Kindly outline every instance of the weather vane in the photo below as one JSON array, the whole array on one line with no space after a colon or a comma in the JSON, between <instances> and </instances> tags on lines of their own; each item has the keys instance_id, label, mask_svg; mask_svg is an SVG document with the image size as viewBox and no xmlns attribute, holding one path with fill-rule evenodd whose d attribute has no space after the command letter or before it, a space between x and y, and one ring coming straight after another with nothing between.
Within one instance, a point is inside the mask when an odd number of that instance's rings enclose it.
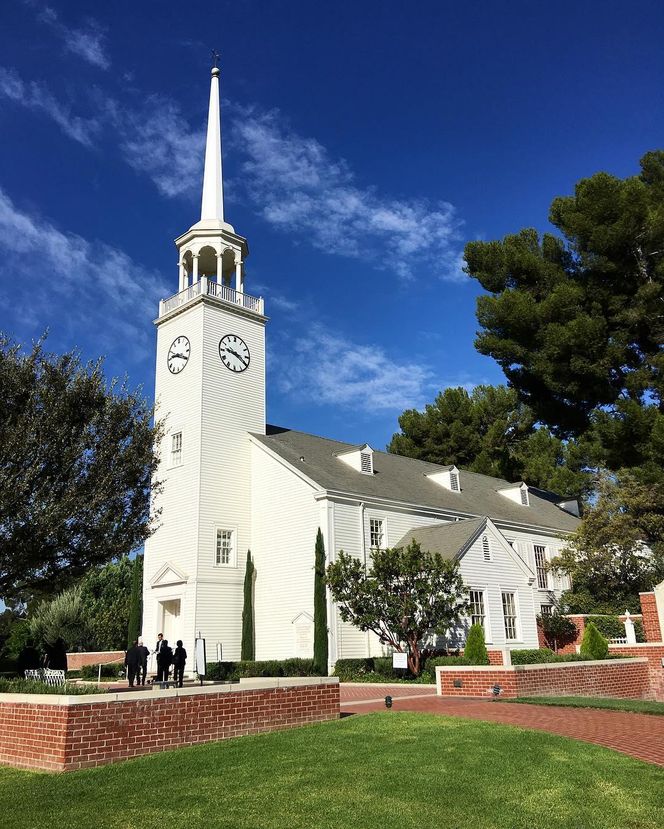
<instances>
[{"instance_id":1,"label":"weather vane","mask_svg":"<svg viewBox=\"0 0 664 829\"><path fill-rule=\"evenodd\" d=\"M218 51L214 48L211 53L212 55L212 60L213 68L217 68L218 60L220 59L220 55Z\"/></svg>"}]
</instances>

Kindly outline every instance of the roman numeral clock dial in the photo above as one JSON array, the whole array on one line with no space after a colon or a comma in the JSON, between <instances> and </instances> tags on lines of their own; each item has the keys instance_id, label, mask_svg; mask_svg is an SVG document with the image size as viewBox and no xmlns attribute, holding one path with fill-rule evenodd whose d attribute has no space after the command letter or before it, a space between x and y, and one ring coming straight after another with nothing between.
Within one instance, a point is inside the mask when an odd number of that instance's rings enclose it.
<instances>
[{"instance_id":1,"label":"roman numeral clock dial","mask_svg":"<svg viewBox=\"0 0 664 829\"><path fill-rule=\"evenodd\" d=\"M222 363L230 370L236 373L242 372L248 368L250 363L250 352L245 342L239 337L232 334L227 334L221 339L219 345L219 352Z\"/></svg>"},{"instance_id":2,"label":"roman numeral clock dial","mask_svg":"<svg viewBox=\"0 0 664 829\"><path fill-rule=\"evenodd\" d=\"M190 354L190 342L186 336L181 335L174 340L169 349L167 357L167 363L169 371L173 374L177 374L181 372L187 364Z\"/></svg>"}]
</instances>

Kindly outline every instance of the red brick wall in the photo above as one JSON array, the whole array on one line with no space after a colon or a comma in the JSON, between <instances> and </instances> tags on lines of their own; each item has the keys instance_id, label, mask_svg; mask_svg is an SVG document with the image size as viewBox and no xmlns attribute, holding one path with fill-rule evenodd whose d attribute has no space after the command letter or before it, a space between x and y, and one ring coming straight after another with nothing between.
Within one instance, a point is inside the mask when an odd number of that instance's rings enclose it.
<instances>
[{"instance_id":1,"label":"red brick wall","mask_svg":"<svg viewBox=\"0 0 664 829\"><path fill-rule=\"evenodd\" d=\"M662 634L654 592L639 594L642 613L642 620L645 638L648 643L653 642L662 642Z\"/></svg>"},{"instance_id":2,"label":"red brick wall","mask_svg":"<svg viewBox=\"0 0 664 829\"><path fill-rule=\"evenodd\" d=\"M107 651L105 652L80 652L67 654L67 666L69 671L78 670L84 666L91 665L95 665L118 662L124 663L125 651Z\"/></svg>"},{"instance_id":3,"label":"red brick wall","mask_svg":"<svg viewBox=\"0 0 664 829\"><path fill-rule=\"evenodd\" d=\"M487 650L490 665L503 665L503 656L502 651L498 650L491 650ZM464 654L463 648L460 652L460 656Z\"/></svg>"},{"instance_id":4,"label":"red brick wall","mask_svg":"<svg viewBox=\"0 0 664 829\"><path fill-rule=\"evenodd\" d=\"M617 655L645 657L648 661L648 665L650 688L647 696L651 699L664 702L664 668L662 665L662 659L664 659L664 644L658 644L642 643L635 645L609 645L610 653Z\"/></svg>"},{"instance_id":5,"label":"red brick wall","mask_svg":"<svg viewBox=\"0 0 664 829\"><path fill-rule=\"evenodd\" d=\"M639 699L650 696L650 679L648 662L644 660L628 660L585 663L562 663L545 665L521 665L501 668L445 667L436 669L438 693L445 696L488 697L493 684L501 685L501 696L512 698L519 696L556 696L561 695L604 696ZM461 681L461 687L454 687L454 680Z\"/></svg>"},{"instance_id":6,"label":"red brick wall","mask_svg":"<svg viewBox=\"0 0 664 829\"><path fill-rule=\"evenodd\" d=\"M98 701L98 694L89 704L80 697L70 698L77 703L65 705L9 701L0 705L0 763L23 768L64 771L106 764L123 759L185 746L339 718L339 686L337 682L214 692L209 689L197 694L162 693L156 696L142 692L112 701Z\"/></svg>"}]
</instances>

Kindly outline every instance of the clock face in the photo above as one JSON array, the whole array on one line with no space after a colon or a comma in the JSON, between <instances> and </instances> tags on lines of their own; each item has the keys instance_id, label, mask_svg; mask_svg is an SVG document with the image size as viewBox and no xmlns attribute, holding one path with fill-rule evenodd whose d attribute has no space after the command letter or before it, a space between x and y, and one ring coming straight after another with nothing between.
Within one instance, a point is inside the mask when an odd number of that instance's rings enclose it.
<instances>
[{"instance_id":1,"label":"clock face","mask_svg":"<svg viewBox=\"0 0 664 829\"><path fill-rule=\"evenodd\" d=\"M179 336L174 340L169 349L167 357L167 363L170 373L177 374L183 370L187 363L190 355L190 342L186 336Z\"/></svg>"},{"instance_id":2,"label":"clock face","mask_svg":"<svg viewBox=\"0 0 664 829\"><path fill-rule=\"evenodd\" d=\"M219 353L223 364L230 370L237 373L244 371L249 367L250 361L250 353L248 348L244 341L239 337L232 334L228 334L221 339L219 345Z\"/></svg>"}]
</instances>

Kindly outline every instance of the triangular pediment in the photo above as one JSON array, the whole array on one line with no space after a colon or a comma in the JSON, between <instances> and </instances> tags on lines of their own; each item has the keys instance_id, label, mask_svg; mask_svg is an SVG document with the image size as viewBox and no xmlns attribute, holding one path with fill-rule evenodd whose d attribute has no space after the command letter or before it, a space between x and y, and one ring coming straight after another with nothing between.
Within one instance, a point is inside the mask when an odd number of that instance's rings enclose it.
<instances>
[{"instance_id":1,"label":"triangular pediment","mask_svg":"<svg viewBox=\"0 0 664 829\"><path fill-rule=\"evenodd\" d=\"M184 583L188 581L188 575L171 563L165 563L150 580L151 587L157 587Z\"/></svg>"},{"instance_id":2,"label":"triangular pediment","mask_svg":"<svg viewBox=\"0 0 664 829\"><path fill-rule=\"evenodd\" d=\"M297 614L292 620L292 624L313 623L313 617L308 613L303 611Z\"/></svg>"}]
</instances>

